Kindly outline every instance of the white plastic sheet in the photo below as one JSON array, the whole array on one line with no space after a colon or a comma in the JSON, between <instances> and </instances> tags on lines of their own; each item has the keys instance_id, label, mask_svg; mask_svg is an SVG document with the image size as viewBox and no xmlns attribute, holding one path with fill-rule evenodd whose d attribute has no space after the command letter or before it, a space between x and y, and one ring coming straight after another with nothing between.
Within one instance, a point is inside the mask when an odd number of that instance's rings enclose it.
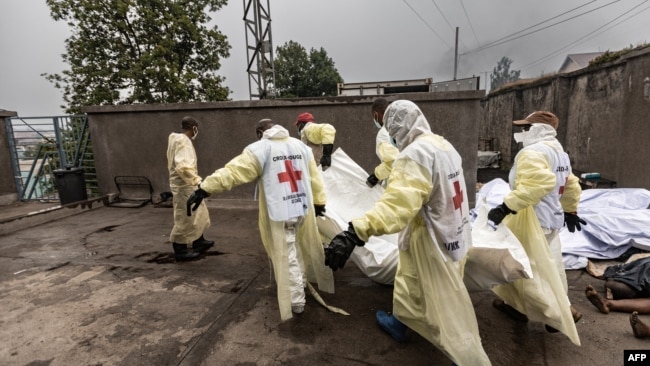
<instances>
[{"instance_id":1,"label":"white plastic sheet","mask_svg":"<svg viewBox=\"0 0 650 366\"><path fill-rule=\"evenodd\" d=\"M361 216L373 207L375 202L380 198L384 190L380 185L370 189L365 183L368 174L349 157L340 147L332 154L332 166L322 173L327 195L326 216L316 219L323 242L326 246L335 235L346 229L350 220ZM520 278L530 278L532 272L523 247L503 224L496 232L487 226L487 207L481 217L485 227L472 233L473 240L476 244L476 248L471 248L465 271L471 290L486 290L497 284L502 284ZM371 237L364 247L355 248L350 259L367 276L374 281L383 284L392 284L396 272L399 256L397 243L398 233L379 237Z\"/></svg>"},{"instance_id":2,"label":"white plastic sheet","mask_svg":"<svg viewBox=\"0 0 650 366\"><path fill-rule=\"evenodd\" d=\"M508 283L515 280L524 278L528 279L533 277L531 266L525 250L519 241L506 225L499 225L494 229L488 225L487 220L488 207L484 201L478 203L478 213L472 227L472 246L469 251L464 273L464 283L469 291L475 291L488 290L497 285Z\"/></svg>"},{"instance_id":3,"label":"white plastic sheet","mask_svg":"<svg viewBox=\"0 0 650 366\"><path fill-rule=\"evenodd\" d=\"M385 189L378 185L371 189L365 184L368 174L339 147L332 155L332 165L322 174L327 195L326 218L319 218L317 221L322 238L327 245L333 236L346 229L350 220L359 217L372 208ZM399 255L397 245L397 234L392 234L379 237L371 237L364 247L356 247L350 258L366 276L376 282L384 284L392 284L396 272Z\"/></svg>"},{"instance_id":4,"label":"white plastic sheet","mask_svg":"<svg viewBox=\"0 0 650 366\"><path fill-rule=\"evenodd\" d=\"M560 230L560 239L562 243L563 262L565 269L580 269L586 267L588 258L599 259L613 259L619 257L632 247L646 250L650 249L650 191L639 188L621 188L617 189L591 189L583 190L577 214L589 224L582 226L582 231L571 233L567 229ZM504 197L510 190L508 183L500 179L495 179L484 185L477 194L477 202L485 198L490 208L502 203Z\"/></svg>"}]
</instances>

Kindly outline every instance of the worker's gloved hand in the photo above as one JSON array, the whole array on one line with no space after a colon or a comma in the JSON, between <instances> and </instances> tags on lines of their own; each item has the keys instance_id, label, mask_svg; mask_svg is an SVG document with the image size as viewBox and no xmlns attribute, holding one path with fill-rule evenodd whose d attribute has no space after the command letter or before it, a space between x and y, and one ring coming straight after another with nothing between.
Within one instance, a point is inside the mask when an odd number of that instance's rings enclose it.
<instances>
[{"instance_id":1,"label":"worker's gloved hand","mask_svg":"<svg viewBox=\"0 0 650 366\"><path fill-rule=\"evenodd\" d=\"M564 212L565 224L568 228L569 232L574 233L576 229L581 232L581 225L587 225L587 222L586 222L582 219L575 213Z\"/></svg>"},{"instance_id":2,"label":"worker's gloved hand","mask_svg":"<svg viewBox=\"0 0 650 366\"><path fill-rule=\"evenodd\" d=\"M373 188L379 181L379 179L375 176L374 172L373 174L369 175L366 181L366 184L371 188Z\"/></svg>"},{"instance_id":3,"label":"worker's gloved hand","mask_svg":"<svg viewBox=\"0 0 650 366\"><path fill-rule=\"evenodd\" d=\"M323 145L323 154L320 160L320 164L322 168L323 172L324 171L331 166L331 156L333 149L333 144L327 144Z\"/></svg>"},{"instance_id":4,"label":"worker's gloved hand","mask_svg":"<svg viewBox=\"0 0 650 366\"><path fill-rule=\"evenodd\" d=\"M366 244L357 235L351 223L350 222L348 229L336 235L325 249L325 265L329 266L334 271L340 268L343 268L347 260L356 246L363 246Z\"/></svg>"},{"instance_id":5,"label":"worker's gloved hand","mask_svg":"<svg viewBox=\"0 0 650 366\"><path fill-rule=\"evenodd\" d=\"M499 225L508 214L516 214L516 212L508 208L504 202L488 212L488 220L495 226Z\"/></svg>"},{"instance_id":6,"label":"worker's gloved hand","mask_svg":"<svg viewBox=\"0 0 650 366\"><path fill-rule=\"evenodd\" d=\"M324 216L326 211L325 206L326 205L320 205L314 204L315 215L318 216Z\"/></svg>"},{"instance_id":7,"label":"worker's gloved hand","mask_svg":"<svg viewBox=\"0 0 650 366\"><path fill-rule=\"evenodd\" d=\"M187 201L187 216L191 216L191 212L196 210L199 206L204 198L205 198L211 195L210 194L202 189L201 189L199 185L199 188L191 194Z\"/></svg>"}]
</instances>

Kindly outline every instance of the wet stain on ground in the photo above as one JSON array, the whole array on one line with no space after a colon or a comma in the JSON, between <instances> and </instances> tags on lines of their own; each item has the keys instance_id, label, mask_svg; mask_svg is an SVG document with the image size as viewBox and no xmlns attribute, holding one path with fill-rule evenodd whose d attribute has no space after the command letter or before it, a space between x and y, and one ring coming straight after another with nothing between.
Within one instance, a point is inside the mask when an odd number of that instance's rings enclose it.
<instances>
[{"instance_id":1,"label":"wet stain on ground","mask_svg":"<svg viewBox=\"0 0 650 366\"><path fill-rule=\"evenodd\" d=\"M105 232L110 232L114 231L115 228L121 226L119 225L111 225L102 228L94 232L98 233Z\"/></svg>"},{"instance_id":2,"label":"wet stain on ground","mask_svg":"<svg viewBox=\"0 0 650 366\"><path fill-rule=\"evenodd\" d=\"M61 268L70 264L72 262L67 261L65 262L56 264L47 268L46 267L46 271L52 271Z\"/></svg>"}]
</instances>

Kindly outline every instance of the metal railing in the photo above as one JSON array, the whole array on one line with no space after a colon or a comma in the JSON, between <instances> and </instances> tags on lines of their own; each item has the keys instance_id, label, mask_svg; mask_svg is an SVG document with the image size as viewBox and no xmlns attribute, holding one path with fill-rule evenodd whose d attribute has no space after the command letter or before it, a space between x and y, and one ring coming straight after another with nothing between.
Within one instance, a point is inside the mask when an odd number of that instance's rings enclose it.
<instances>
[{"instance_id":1,"label":"metal railing","mask_svg":"<svg viewBox=\"0 0 650 366\"><path fill-rule=\"evenodd\" d=\"M59 200L59 193L56 185L57 181L55 171L71 168L80 168L84 170L84 174L86 194L90 198L99 196L98 184L95 171L92 144L89 133L86 115L72 115L70 116L33 117L12 117L6 118L6 129L18 199L22 201L34 200L47 201L54 201Z\"/></svg>"}]
</instances>

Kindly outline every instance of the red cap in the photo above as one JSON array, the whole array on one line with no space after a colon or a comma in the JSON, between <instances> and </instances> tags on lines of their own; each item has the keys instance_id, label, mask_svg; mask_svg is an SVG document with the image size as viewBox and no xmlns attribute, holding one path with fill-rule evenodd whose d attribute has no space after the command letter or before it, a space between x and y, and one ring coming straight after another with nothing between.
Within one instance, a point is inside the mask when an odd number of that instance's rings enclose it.
<instances>
[{"instance_id":1,"label":"red cap","mask_svg":"<svg viewBox=\"0 0 650 366\"><path fill-rule=\"evenodd\" d=\"M299 123L306 122L314 122L314 118L312 114L307 112L300 114L297 118L295 125L296 127Z\"/></svg>"}]
</instances>

